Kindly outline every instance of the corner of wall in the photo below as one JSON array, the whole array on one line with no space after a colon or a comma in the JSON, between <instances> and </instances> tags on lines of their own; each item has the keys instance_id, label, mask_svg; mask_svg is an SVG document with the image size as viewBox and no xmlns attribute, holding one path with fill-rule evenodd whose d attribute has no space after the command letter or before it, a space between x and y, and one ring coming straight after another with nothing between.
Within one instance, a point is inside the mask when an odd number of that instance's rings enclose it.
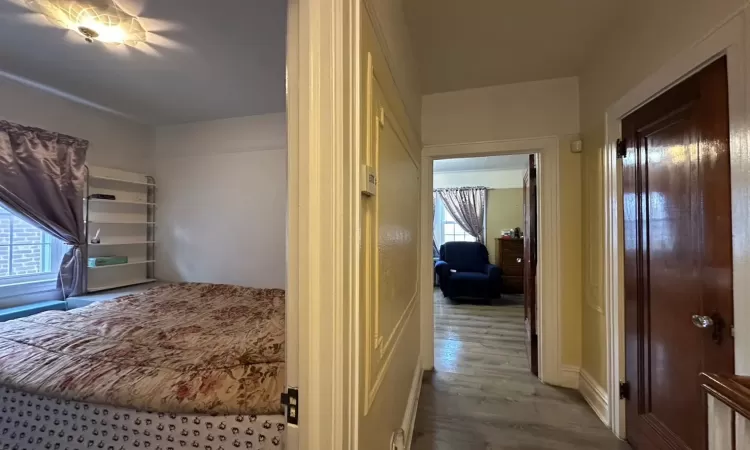
<instances>
[{"instance_id":1,"label":"corner of wall","mask_svg":"<svg viewBox=\"0 0 750 450\"><path fill-rule=\"evenodd\" d=\"M580 372L579 390L586 401L594 411L598 417L605 425L609 426L609 399L607 390L600 385L586 370L582 369Z\"/></svg>"},{"instance_id":2,"label":"corner of wall","mask_svg":"<svg viewBox=\"0 0 750 450\"><path fill-rule=\"evenodd\" d=\"M581 249L583 245L581 195L582 197L581 155L571 152L570 145L580 135L574 133L559 136L560 166L560 179L561 189L559 211L562 232L561 249L562 257L565 263L561 271L562 302L561 307L563 334L566 343L562 347L561 361L563 365L579 368L581 364L582 327L581 306L583 302L583 263ZM576 386L578 376L576 372L571 378L575 378Z\"/></svg>"},{"instance_id":3,"label":"corner of wall","mask_svg":"<svg viewBox=\"0 0 750 450\"><path fill-rule=\"evenodd\" d=\"M157 238L160 244L157 248L157 276L168 280L235 284L259 288L284 288L286 273L286 219L287 187L286 128L283 115L271 114L259 116L250 116L161 127L153 131L150 136L154 151L150 159L157 179L159 202ZM244 199L240 209L235 202L238 198ZM208 230L213 235L220 238L206 238ZM263 195L247 195L255 192Z\"/></svg>"}]
</instances>

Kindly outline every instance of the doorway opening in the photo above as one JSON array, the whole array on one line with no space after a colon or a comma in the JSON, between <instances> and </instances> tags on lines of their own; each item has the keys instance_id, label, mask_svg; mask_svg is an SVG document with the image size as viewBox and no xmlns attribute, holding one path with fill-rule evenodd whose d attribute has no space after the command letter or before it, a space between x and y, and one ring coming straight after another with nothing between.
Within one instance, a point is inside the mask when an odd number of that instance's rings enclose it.
<instances>
[{"instance_id":1,"label":"doorway opening","mask_svg":"<svg viewBox=\"0 0 750 450\"><path fill-rule=\"evenodd\" d=\"M731 227L731 205L727 68L726 58L722 57L623 119L623 135L627 148L622 170L624 235L627 248L624 261L626 334L635 338L626 340L625 367L632 394L626 398L627 438L638 449L655 442L694 449L708 448L705 397L698 388L700 372L732 374L734 370L734 345L730 329L733 324L732 256Z\"/></svg>"},{"instance_id":2,"label":"doorway opening","mask_svg":"<svg viewBox=\"0 0 750 450\"><path fill-rule=\"evenodd\" d=\"M552 447L568 449L571 442L585 443L574 448L627 448L602 424L577 391L555 387L577 388L577 384L560 361L562 344L567 336L561 336L559 296L560 243L558 167L560 146L557 137L522 141L504 141L428 147L423 150L422 170L421 319L423 367L429 371L423 378L411 449L432 449L437 441L461 448L501 446L513 441L533 448L542 438ZM530 265L529 237L537 234L536 264ZM504 167L506 176L483 178L487 169ZM530 309L524 294L535 293L538 303ZM559 428L560 432L542 436L531 431ZM552 411L558 408L565 414L540 414L541 410ZM536 216L536 234L531 226L531 216ZM477 426L476 416L482 415L482 426ZM585 436L574 430L586 429Z\"/></svg>"},{"instance_id":3,"label":"doorway opening","mask_svg":"<svg viewBox=\"0 0 750 450\"><path fill-rule=\"evenodd\" d=\"M535 155L519 154L434 160L433 165L433 258L435 263L434 310L435 371L468 374L502 374L506 371L538 374L538 354L536 292L536 220L537 216Z\"/></svg>"},{"instance_id":4,"label":"doorway opening","mask_svg":"<svg viewBox=\"0 0 750 450\"><path fill-rule=\"evenodd\" d=\"M557 137L427 146L422 151L421 178L420 279L421 304L420 311L421 352L423 369L432 370L435 365L434 341L435 243L433 237L434 222L433 217L433 161L455 158L488 157L514 155L527 159L530 154L536 155L538 212L537 249L538 256L536 290L537 298L542 299L537 306L536 324L539 331L538 350L538 376L544 383L575 388L578 382L577 372L567 371L561 360L561 348L564 341L560 324L560 269L562 262L560 253L561 231L559 225L559 153L560 143Z\"/></svg>"},{"instance_id":5,"label":"doorway opening","mask_svg":"<svg viewBox=\"0 0 750 450\"><path fill-rule=\"evenodd\" d=\"M710 341L708 347L711 360L726 358L725 345L732 347L735 374L743 375L750 372L750 360L747 349L750 338L750 327L744 326L745 318L749 317L750 303L746 301L748 289L748 263L743 256L747 250L748 187L750 183L746 166L748 152L747 141L735 137L744 135L746 114L745 39L743 31L746 18L740 12L695 45L677 55L660 69L614 103L607 110L607 144L604 150L605 273L604 288L606 299L609 408L610 422L616 435L624 439L631 435L631 424L638 428L636 414L628 413L629 402L618 397L619 384L630 382L630 397L634 399L641 395L632 385L632 379L627 375L628 367L646 372L644 364L635 357L628 360L627 307L625 280L626 248L622 241L625 225L623 210L622 163L617 156L617 139L628 140L624 123L628 117L650 103L655 103L673 89L722 59L726 59L726 73L720 78L727 83L725 95L711 94L710 98L729 102L721 114L713 114L714 118L728 119L728 143L714 144L717 150L729 152L729 175L724 174L722 183L731 180L729 187L731 194L731 233L723 234L732 247L731 278L728 284L725 275L710 275L709 282L721 280L725 288L731 286L732 294L731 312L718 311L724 323L729 323L727 317L731 314L734 319L734 327L725 326L719 345L713 341L715 327L698 328L692 321L692 315L711 317L715 313L712 307L705 312L698 310L687 317L680 311L679 317L687 321L687 325L709 335L700 339ZM669 361L668 353L661 352L662 360ZM711 239L722 234L701 234ZM713 208L720 204L713 200L707 206ZM663 414L657 404L656 415ZM660 210L656 209L649 214L657 214ZM726 337L726 333L732 333L731 339ZM700 146L692 145L696 152ZM658 419L649 418L652 424ZM709 160L717 156L711 153ZM675 210L670 203L670 212ZM700 278L697 271L694 278ZM728 149L720 147L728 144Z\"/></svg>"}]
</instances>

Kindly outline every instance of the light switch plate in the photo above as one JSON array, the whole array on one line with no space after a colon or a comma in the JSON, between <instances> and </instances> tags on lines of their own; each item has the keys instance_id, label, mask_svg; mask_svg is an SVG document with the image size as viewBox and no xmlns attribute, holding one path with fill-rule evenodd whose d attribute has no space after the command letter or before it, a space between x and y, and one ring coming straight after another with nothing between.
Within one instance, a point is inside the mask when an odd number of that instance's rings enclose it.
<instances>
[{"instance_id":1,"label":"light switch plate","mask_svg":"<svg viewBox=\"0 0 750 450\"><path fill-rule=\"evenodd\" d=\"M361 168L361 186L362 194L370 196L375 196L377 193L377 178L375 170L372 166L362 165Z\"/></svg>"}]
</instances>

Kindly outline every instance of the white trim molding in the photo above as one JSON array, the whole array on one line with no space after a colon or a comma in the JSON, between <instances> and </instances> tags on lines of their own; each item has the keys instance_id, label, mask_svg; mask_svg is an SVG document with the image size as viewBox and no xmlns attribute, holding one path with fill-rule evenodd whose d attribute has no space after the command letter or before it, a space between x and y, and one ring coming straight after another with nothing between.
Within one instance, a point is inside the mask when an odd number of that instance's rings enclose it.
<instances>
[{"instance_id":1,"label":"white trim molding","mask_svg":"<svg viewBox=\"0 0 750 450\"><path fill-rule=\"evenodd\" d=\"M402 424L402 429L404 430L406 446L406 450L410 449L413 436L414 427L417 414L419 400L421 392L422 380L424 372L421 366L420 359L418 359L415 368L410 391Z\"/></svg>"},{"instance_id":2,"label":"white trim molding","mask_svg":"<svg viewBox=\"0 0 750 450\"><path fill-rule=\"evenodd\" d=\"M465 187L470 186L482 186L491 189L519 189L523 187L523 182L526 169L492 169L490 170L465 170L443 171L435 171L433 181L436 189L441 188Z\"/></svg>"},{"instance_id":3,"label":"white trim molding","mask_svg":"<svg viewBox=\"0 0 750 450\"><path fill-rule=\"evenodd\" d=\"M351 300L358 298L359 187L360 105L360 3L343 0L290 0L287 59L288 161L287 330L287 384L300 388L299 426L290 425L287 429L286 448L292 450L341 450L358 448L357 441L359 381L358 364L358 302Z\"/></svg>"},{"instance_id":4,"label":"white trim molding","mask_svg":"<svg viewBox=\"0 0 750 450\"><path fill-rule=\"evenodd\" d=\"M432 229L432 161L436 159L511 154L535 154L539 156L538 167L539 217L538 256L539 265L537 279L538 287L539 333L539 375L541 380L548 384L564 386L566 382L562 361L562 345L565 341L561 330L560 285L560 268L562 264L560 248L561 236L559 211L559 139L554 137L449 144L427 146L423 149L421 187L422 194L420 259L421 299L421 337L422 367L430 371L434 366L434 327Z\"/></svg>"},{"instance_id":5,"label":"white trim molding","mask_svg":"<svg viewBox=\"0 0 750 450\"><path fill-rule=\"evenodd\" d=\"M567 388L574 389L578 390L580 388L579 384L580 378L580 367L571 365L561 365L560 373L561 375L561 381L560 385Z\"/></svg>"},{"instance_id":6,"label":"white trim molding","mask_svg":"<svg viewBox=\"0 0 750 450\"><path fill-rule=\"evenodd\" d=\"M609 403L607 390L598 384L590 374L584 370L580 370L580 374L579 389L583 397L604 424L608 426L610 417L609 414Z\"/></svg>"},{"instance_id":7,"label":"white trim molding","mask_svg":"<svg viewBox=\"0 0 750 450\"><path fill-rule=\"evenodd\" d=\"M726 55L728 64L731 180L733 241L733 274L735 333L735 366L737 374L750 375L750 276L750 231L747 227L750 217L750 158L747 107L750 91L747 74L750 46L746 36L750 19L744 6L689 49L679 54L608 108L606 112L606 144L604 152L604 251L605 275L604 284L608 365L607 374L609 421L615 434L622 439L626 437L624 401L619 400L619 383L625 376L625 353L624 304L621 200L621 166L616 156L616 142L621 136L621 122L627 115L718 58Z\"/></svg>"}]
</instances>

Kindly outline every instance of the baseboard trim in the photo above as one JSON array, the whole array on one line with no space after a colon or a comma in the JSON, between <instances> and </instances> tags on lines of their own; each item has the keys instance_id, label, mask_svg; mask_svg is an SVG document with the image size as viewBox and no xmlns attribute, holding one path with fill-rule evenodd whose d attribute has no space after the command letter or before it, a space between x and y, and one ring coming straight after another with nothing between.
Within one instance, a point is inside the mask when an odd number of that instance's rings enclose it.
<instances>
[{"instance_id":1,"label":"baseboard trim","mask_svg":"<svg viewBox=\"0 0 750 450\"><path fill-rule=\"evenodd\" d=\"M609 427L609 416L608 395L604 388L598 385L588 372L581 370L580 373L580 392L586 401L605 425Z\"/></svg>"},{"instance_id":2,"label":"baseboard trim","mask_svg":"<svg viewBox=\"0 0 750 450\"><path fill-rule=\"evenodd\" d=\"M421 391L422 381L424 371L422 367L421 356L417 360L409 395L402 424L402 428L404 431L406 442L406 450L410 450L418 407L419 399Z\"/></svg>"},{"instance_id":3,"label":"baseboard trim","mask_svg":"<svg viewBox=\"0 0 750 450\"><path fill-rule=\"evenodd\" d=\"M562 365L560 368L560 386L572 389L579 389L580 368L576 366L568 365Z\"/></svg>"}]
</instances>

